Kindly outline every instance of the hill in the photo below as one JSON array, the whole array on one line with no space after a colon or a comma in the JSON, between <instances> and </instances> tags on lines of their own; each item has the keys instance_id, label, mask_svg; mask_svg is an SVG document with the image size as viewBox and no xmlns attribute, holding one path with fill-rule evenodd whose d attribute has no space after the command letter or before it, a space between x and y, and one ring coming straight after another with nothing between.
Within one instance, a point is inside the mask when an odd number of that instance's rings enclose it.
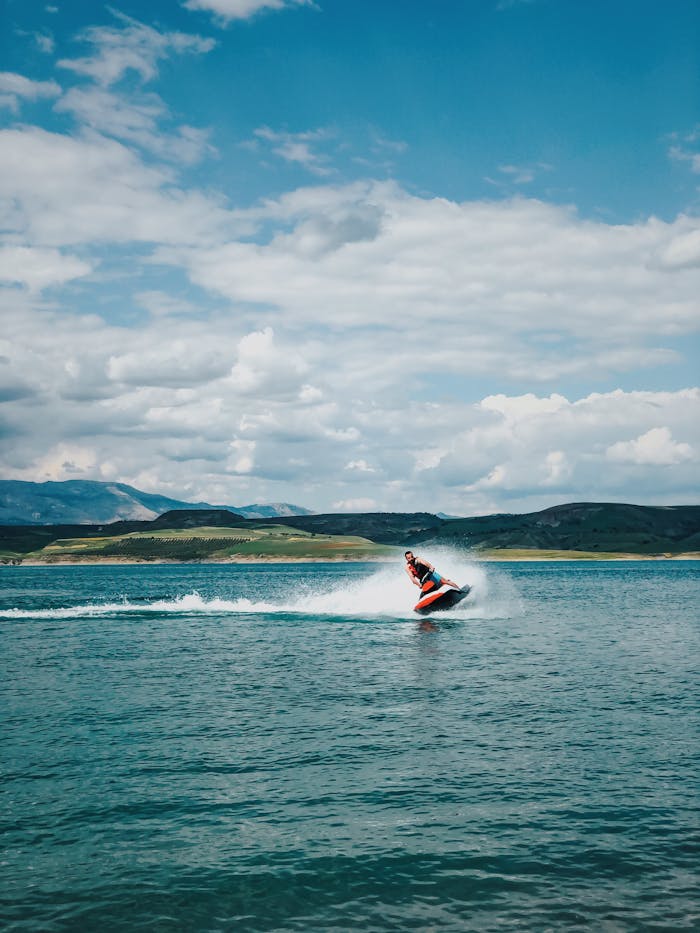
<instances>
[{"instance_id":1,"label":"hill","mask_svg":"<svg viewBox=\"0 0 700 933\"><path fill-rule=\"evenodd\" d=\"M248 518L272 518L300 514L309 514L308 510L287 503L255 504L239 507L201 503L191 503L161 495L146 493L126 484L81 480L38 483L20 481L0 480L0 525L96 524L122 520L152 520L168 510L183 509L223 509Z\"/></svg>"},{"instance_id":2,"label":"hill","mask_svg":"<svg viewBox=\"0 0 700 933\"><path fill-rule=\"evenodd\" d=\"M700 550L700 506L673 506L661 507L614 503L572 503L552 507L538 512L522 514L499 514L466 518L442 518L429 513L400 513L314 514L286 517L284 521L287 526L315 533L362 536L378 543L405 546L427 546L444 545L461 549L521 549L617 552L644 554L676 553ZM189 521L212 521L204 515L200 518L193 512L186 519L182 512L179 516L163 515L158 522ZM233 521L224 514L219 521Z\"/></svg>"},{"instance_id":3,"label":"hill","mask_svg":"<svg viewBox=\"0 0 700 933\"><path fill-rule=\"evenodd\" d=\"M586 555L671 555L700 552L700 506L653 507L611 503L573 503L523 515L505 514L446 520L430 513L380 513L301 515L284 517L284 524L272 525L260 519L248 519L227 510L170 510L152 521L122 521L98 525L0 526L0 560L21 560L30 556L43 559L48 556L99 558L197 560L217 559L234 554L286 557L311 556L333 558L350 554L376 556L389 553L383 546L418 547L427 550L438 545L492 555ZM279 540L272 542L270 528ZM305 537L301 551L297 543Z\"/></svg>"},{"instance_id":4,"label":"hill","mask_svg":"<svg viewBox=\"0 0 700 933\"><path fill-rule=\"evenodd\" d=\"M449 520L442 525L434 537L435 543L474 548L564 550L596 552L624 552L640 554L655 554L700 551L700 506L677 506L659 507L612 503L573 503L551 507L539 512L516 515L504 514Z\"/></svg>"},{"instance_id":5,"label":"hill","mask_svg":"<svg viewBox=\"0 0 700 933\"><path fill-rule=\"evenodd\" d=\"M33 549L31 559L45 563L164 561L207 561L263 559L270 560L349 560L371 560L391 556L395 549L355 536L318 535L281 525L261 523L257 526L237 527L221 525L180 528L152 528L127 532L108 525L100 535L63 536L41 544L40 549Z\"/></svg>"}]
</instances>

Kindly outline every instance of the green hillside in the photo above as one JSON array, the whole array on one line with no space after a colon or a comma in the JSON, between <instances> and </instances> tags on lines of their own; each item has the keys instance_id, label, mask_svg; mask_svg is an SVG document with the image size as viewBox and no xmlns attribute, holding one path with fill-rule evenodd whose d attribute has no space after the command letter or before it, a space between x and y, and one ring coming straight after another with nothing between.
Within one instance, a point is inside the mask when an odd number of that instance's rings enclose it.
<instances>
[{"instance_id":1,"label":"green hillside","mask_svg":"<svg viewBox=\"0 0 700 933\"><path fill-rule=\"evenodd\" d=\"M445 520L429 513L379 513L288 516L281 525L258 519L247 519L224 510L172 510L151 521L124 521L101 525L0 526L0 559L6 562L30 559L53 562L72 560L206 560L267 558L290 559L346 559L384 556L406 546L426 548L442 545L487 556L549 556L670 555L700 552L700 506L653 507L611 503L573 503L523 515L504 514Z\"/></svg>"},{"instance_id":2,"label":"green hillside","mask_svg":"<svg viewBox=\"0 0 700 933\"><path fill-rule=\"evenodd\" d=\"M451 520L441 527L435 540L460 547L559 550L598 552L621 552L644 554L691 552L700 550L700 506L655 507L618 504L579 503L557 506L535 513L520 515L497 515Z\"/></svg>"},{"instance_id":3,"label":"green hillside","mask_svg":"<svg viewBox=\"0 0 700 933\"><path fill-rule=\"evenodd\" d=\"M57 563L106 560L113 561L195 561L244 559L374 559L394 554L392 547L376 544L362 537L321 535L278 525L259 525L243 529L217 526L152 528L147 531L130 531L115 534L115 526L108 526L99 534L60 536L50 541L31 541L29 551L7 550L0 551L0 557L37 560L48 563Z\"/></svg>"}]
</instances>

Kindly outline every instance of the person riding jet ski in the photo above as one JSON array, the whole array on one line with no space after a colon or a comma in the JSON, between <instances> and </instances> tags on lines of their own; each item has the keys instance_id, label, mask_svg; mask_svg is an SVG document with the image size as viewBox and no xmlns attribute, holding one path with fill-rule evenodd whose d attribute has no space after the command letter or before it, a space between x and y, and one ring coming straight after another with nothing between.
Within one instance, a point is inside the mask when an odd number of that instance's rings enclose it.
<instances>
[{"instance_id":1,"label":"person riding jet ski","mask_svg":"<svg viewBox=\"0 0 700 933\"><path fill-rule=\"evenodd\" d=\"M436 586L448 585L456 589L460 589L459 585L448 579L441 576L432 564L423 558L417 557L409 550L405 552L406 564L406 571L410 579L416 586L420 587L429 579L433 581Z\"/></svg>"},{"instance_id":2,"label":"person riding jet ski","mask_svg":"<svg viewBox=\"0 0 700 933\"><path fill-rule=\"evenodd\" d=\"M420 587L421 595L417 603L414 607L414 611L422 615L426 615L438 611L452 609L469 595L471 587L467 585L460 587L452 581L441 576L427 560L415 557L411 551L405 551L406 571L414 584Z\"/></svg>"}]
</instances>

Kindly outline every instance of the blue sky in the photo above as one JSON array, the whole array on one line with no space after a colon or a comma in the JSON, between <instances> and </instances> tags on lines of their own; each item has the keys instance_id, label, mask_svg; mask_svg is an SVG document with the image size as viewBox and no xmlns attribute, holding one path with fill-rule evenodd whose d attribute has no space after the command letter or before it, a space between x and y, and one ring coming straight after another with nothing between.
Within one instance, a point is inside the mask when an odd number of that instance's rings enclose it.
<instances>
[{"instance_id":1,"label":"blue sky","mask_svg":"<svg viewBox=\"0 0 700 933\"><path fill-rule=\"evenodd\" d=\"M4 330L0 359L1 474L31 480L85 478L120 481L178 496L232 503L285 499L317 509L428 509L458 513L531 509L576 498L672 503L697 499L700 248L700 9L696 3L487 0L442 3L246 0L98 4L4 2L0 83L3 237L0 253Z\"/></svg>"}]
</instances>

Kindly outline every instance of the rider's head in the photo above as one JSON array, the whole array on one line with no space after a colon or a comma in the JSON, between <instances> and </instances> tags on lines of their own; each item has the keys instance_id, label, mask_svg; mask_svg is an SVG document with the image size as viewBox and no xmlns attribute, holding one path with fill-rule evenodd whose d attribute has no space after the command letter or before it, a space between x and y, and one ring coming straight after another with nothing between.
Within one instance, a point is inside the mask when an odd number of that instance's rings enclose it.
<instances>
[{"instance_id":1,"label":"rider's head","mask_svg":"<svg viewBox=\"0 0 700 933\"><path fill-rule=\"evenodd\" d=\"M412 564L415 560L413 553L409 550L405 552L405 557L407 562Z\"/></svg>"}]
</instances>

